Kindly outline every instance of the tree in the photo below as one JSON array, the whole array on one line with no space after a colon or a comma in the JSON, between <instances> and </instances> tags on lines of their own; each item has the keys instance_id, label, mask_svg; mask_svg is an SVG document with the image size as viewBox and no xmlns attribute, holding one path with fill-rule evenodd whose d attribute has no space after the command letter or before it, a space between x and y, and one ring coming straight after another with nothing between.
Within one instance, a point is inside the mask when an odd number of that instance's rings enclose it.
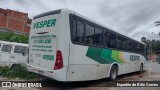
<instances>
[{"instance_id":1,"label":"tree","mask_svg":"<svg viewBox=\"0 0 160 90\"><path fill-rule=\"evenodd\" d=\"M141 40L142 42L146 42L146 37L142 37Z\"/></svg>"}]
</instances>

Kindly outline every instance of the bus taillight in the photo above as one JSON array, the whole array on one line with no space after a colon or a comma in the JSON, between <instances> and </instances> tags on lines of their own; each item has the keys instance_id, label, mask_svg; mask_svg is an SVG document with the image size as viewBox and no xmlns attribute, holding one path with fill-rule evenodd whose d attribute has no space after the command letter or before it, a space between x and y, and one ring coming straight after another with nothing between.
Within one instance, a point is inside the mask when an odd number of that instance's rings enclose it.
<instances>
[{"instance_id":1,"label":"bus taillight","mask_svg":"<svg viewBox=\"0 0 160 90\"><path fill-rule=\"evenodd\" d=\"M57 50L56 55L56 59L54 67L54 70L57 70L63 68L63 59L62 54L60 50Z\"/></svg>"}]
</instances>

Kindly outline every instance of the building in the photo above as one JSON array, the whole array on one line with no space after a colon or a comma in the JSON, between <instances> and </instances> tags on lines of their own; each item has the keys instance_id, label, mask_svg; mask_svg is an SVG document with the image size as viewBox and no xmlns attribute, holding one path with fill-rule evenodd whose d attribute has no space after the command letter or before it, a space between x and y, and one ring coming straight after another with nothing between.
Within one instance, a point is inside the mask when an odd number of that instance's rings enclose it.
<instances>
[{"instance_id":1,"label":"building","mask_svg":"<svg viewBox=\"0 0 160 90\"><path fill-rule=\"evenodd\" d=\"M150 54L149 56L148 54L148 58L149 60L154 62L155 61L159 61L160 59L160 51L158 51L158 52Z\"/></svg>"},{"instance_id":2,"label":"building","mask_svg":"<svg viewBox=\"0 0 160 90\"><path fill-rule=\"evenodd\" d=\"M5 32L13 32L23 34L29 34L31 22L31 19L28 18L28 13L25 13L12 10L8 9L5 10L5 9L0 8L0 33Z\"/></svg>"},{"instance_id":3,"label":"building","mask_svg":"<svg viewBox=\"0 0 160 90\"><path fill-rule=\"evenodd\" d=\"M156 55L157 54L153 53L149 55L148 58L150 61L156 61Z\"/></svg>"}]
</instances>

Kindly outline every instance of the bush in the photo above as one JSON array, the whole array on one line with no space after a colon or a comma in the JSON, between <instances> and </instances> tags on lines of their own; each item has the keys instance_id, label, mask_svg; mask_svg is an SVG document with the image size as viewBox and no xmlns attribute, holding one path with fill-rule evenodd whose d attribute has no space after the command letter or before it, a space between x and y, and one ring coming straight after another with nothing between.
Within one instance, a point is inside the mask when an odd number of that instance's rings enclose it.
<instances>
[{"instance_id":1,"label":"bush","mask_svg":"<svg viewBox=\"0 0 160 90\"><path fill-rule=\"evenodd\" d=\"M27 45L29 38L29 37L30 36L26 35L17 34L9 32L7 33L0 33L0 40L13 42L24 43L26 43Z\"/></svg>"},{"instance_id":2,"label":"bush","mask_svg":"<svg viewBox=\"0 0 160 90\"><path fill-rule=\"evenodd\" d=\"M28 72L25 68L20 65L17 65L12 68L6 67L0 67L0 75L6 77L13 78L17 78L17 77L21 79L39 79L39 76L37 74L30 72Z\"/></svg>"}]
</instances>

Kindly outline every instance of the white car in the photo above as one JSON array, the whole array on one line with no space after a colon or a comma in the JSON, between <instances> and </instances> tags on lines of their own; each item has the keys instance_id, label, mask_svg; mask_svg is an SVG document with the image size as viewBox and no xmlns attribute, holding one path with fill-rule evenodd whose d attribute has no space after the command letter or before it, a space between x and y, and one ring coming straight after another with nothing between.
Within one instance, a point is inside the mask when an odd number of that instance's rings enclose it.
<instances>
[{"instance_id":1,"label":"white car","mask_svg":"<svg viewBox=\"0 0 160 90\"><path fill-rule=\"evenodd\" d=\"M25 66L26 66L27 62L28 54L28 44L17 43L13 42L4 41L0 41L0 66L4 66L13 67L20 64L20 65Z\"/></svg>"}]
</instances>

